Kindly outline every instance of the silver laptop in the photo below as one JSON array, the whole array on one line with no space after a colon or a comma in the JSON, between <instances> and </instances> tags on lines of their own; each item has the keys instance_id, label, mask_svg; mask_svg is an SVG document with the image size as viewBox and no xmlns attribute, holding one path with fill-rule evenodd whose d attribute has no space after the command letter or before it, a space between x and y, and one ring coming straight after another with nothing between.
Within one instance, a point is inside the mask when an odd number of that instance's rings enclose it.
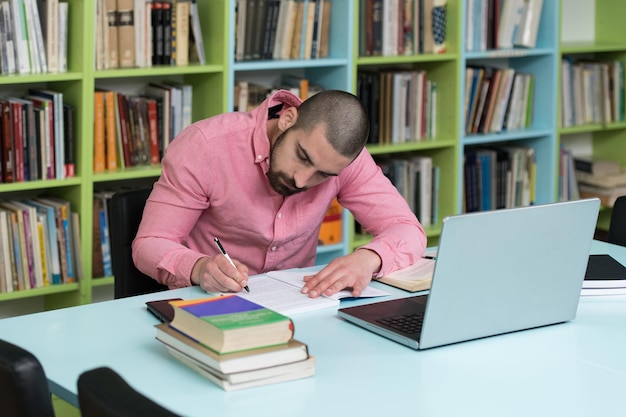
<instances>
[{"instance_id":1,"label":"silver laptop","mask_svg":"<svg viewBox=\"0 0 626 417\"><path fill-rule=\"evenodd\" d=\"M575 317L599 210L600 203L597 198L575 201L457 215L444 219L430 293L416 296L339 309L339 316L366 329L415 349L424 349L568 321Z\"/></svg>"}]
</instances>

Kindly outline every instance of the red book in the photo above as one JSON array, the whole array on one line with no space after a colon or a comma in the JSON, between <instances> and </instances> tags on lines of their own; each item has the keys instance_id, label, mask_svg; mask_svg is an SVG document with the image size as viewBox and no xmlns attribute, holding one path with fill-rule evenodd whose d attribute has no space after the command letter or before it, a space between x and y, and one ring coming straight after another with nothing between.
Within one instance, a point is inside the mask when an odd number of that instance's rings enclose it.
<instances>
[{"instance_id":1,"label":"red book","mask_svg":"<svg viewBox=\"0 0 626 417\"><path fill-rule=\"evenodd\" d=\"M7 183L14 182L14 176L13 141L12 136L11 113L10 103L6 99L1 101L2 121L2 136L3 140L1 145L2 147L2 176L3 182Z\"/></svg>"},{"instance_id":2,"label":"red book","mask_svg":"<svg viewBox=\"0 0 626 417\"><path fill-rule=\"evenodd\" d=\"M150 142L150 146L151 164L159 164L160 160L159 153L159 143L158 120L157 103L155 99L146 99L147 105L148 127L149 136Z\"/></svg>"},{"instance_id":3,"label":"red book","mask_svg":"<svg viewBox=\"0 0 626 417\"><path fill-rule=\"evenodd\" d=\"M130 133L128 127L129 127L126 100L123 94L119 93L116 93L118 102L118 116L120 128L120 133L123 153L124 167L128 167L132 166L131 163L129 143L130 139Z\"/></svg>"},{"instance_id":4,"label":"red book","mask_svg":"<svg viewBox=\"0 0 626 417\"><path fill-rule=\"evenodd\" d=\"M9 99L11 110L11 117L13 140L13 152L15 165L14 168L14 182L21 182L25 180L24 175L24 143L23 128L22 107L21 103Z\"/></svg>"}]
</instances>

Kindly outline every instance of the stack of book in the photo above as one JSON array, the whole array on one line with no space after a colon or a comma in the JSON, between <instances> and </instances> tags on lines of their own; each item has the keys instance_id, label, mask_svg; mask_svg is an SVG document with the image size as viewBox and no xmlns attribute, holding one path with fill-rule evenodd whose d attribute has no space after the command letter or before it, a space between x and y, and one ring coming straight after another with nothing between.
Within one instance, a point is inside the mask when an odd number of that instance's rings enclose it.
<instances>
[{"instance_id":1,"label":"stack of book","mask_svg":"<svg viewBox=\"0 0 626 417\"><path fill-rule=\"evenodd\" d=\"M577 157L574 161L576 172L576 178L579 184L580 197L585 198L598 197L601 201L602 205L608 207L613 207L616 199L622 195L626 195L626 171L623 170L618 161L605 160Z\"/></svg>"},{"instance_id":2,"label":"stack of book","mask_svg":"<svg viewBox=\"0 0 626 417\"><path fill-rule=\"evenodd\" d=\"M169 323L156 324L156 338L165 345L170 354L226 391L234 390L305 378L315 374L315 358L309 354L307 344L294 339L294 325L290 318L234 294L193 300L171 301L174 312L174 319Z\"/></svg>"}]
</instances>

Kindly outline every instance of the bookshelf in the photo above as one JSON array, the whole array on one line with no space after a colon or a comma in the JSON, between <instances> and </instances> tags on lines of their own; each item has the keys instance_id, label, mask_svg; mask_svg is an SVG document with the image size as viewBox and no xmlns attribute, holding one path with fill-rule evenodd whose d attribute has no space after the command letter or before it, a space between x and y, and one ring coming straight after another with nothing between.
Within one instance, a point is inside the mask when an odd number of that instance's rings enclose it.
<instances>
[{"instance_id":1,"label":"bookshelf","mask_svg":"<svg viewBox=\"0 0 626 417\"><path fill-rule=\"evenodd\" d=\"M447 48L445 53L438 54L430 53L394 55L383 55L367 56L361 53L358 42L353 45L352 51L354 63L352 92L357 92L357 80L359 72L371 72L375 74L390 71L425 71L427 79L436 83L437 101L436 133L434 137L417 139L415 135L407 137L405 142L397 143L369 143L367 148L377 161L383 161L389 158L408 158L425 156L432 158L433 165L438 166L440 171L438 205L435 211L438 221L425 228L429 246L437 245L442 218L456 213L459 190L458 172L459 168L458 113L460 108L446 104L460 102L461 93L460 86L457 81L461 66L461 44L462 0L449 0L447 8L447 25L446 30ZM354 220L349 218L350 251L367 243L372 237L358 232ZM354 18L355 39L366 37L364 25L360 23L364 13L365 2L359 0Z\"/></svg>"},{"instance_id":2,"label":"bookshelf","mask_svg":"<svg viewBox=\"0 0 626 417\"><path fill-rule=\"evenodd\" d=\"M576 0L561 5L559 58L568 57L593 61L619 61L626 64L626 28L619 18L626 10L626 4L618 1ZM560 123L557 130L560 145L570 150L575 155L589 155L598 158L618 161L622 166L626 166L626 155L623 150L626 137L626 124L623 120L624 111L622 107L622 120L608 123L593 123L564 127ZM598 221L598 229L608 231L611 212L610 208L602 207ZM559 98L559 112L563 103ZM561 83L559 78L558 88L561 93ZM573 10L580 10L575 14Z\"/></svg>"},{"instance_id":3,"label":"bookshelf","mask_svg":"<svg viewBox=\"0 0 626 417\"><path fill-rule=\"evenodd\" d=\"M325 89L335 89L352 91L353 81L352 47L353 43L353 28L345 22L352 22L355 11L354 1L341 1L333 0L330 24L330 45L328 57L313 59L278 59L235 61L235 53L230 53L228 59L228 109L234 109L234 86L236 82L245 81L271 87L280 86L283 75L293 75L308 79L310 83L318 84ZM342 218L342 239L341 243L319 246L316 263L321 264L327 263L334 257L348 253L349 231L347 227L349 214L343 209ZM236 24L236 10L237 2L233 0L230 4L230 25L234 28ZM235 45L235 30L230 30L229 35L229 41L231 45Z\"/></svg>"},{"instance_id":4,"label":"bookshelf","mask_svg":"<svg viewBox=\"0 0 626 417\"><path fill-rule=\"evenodd\" d=\"M94 277L92 273L92 212L94 192L110 186L150 184L158 178L161 168L157 165L141 166L105 171L97 174L93 172L93 140L94 88L109 88L126 93L137 93L147 82L179 81L193 86L193 122L226 111L228 107L228 44L222 41L228 37L230 13L228 1L216 0L199 0L198 5L206 54L206 65L192 64L185 66L158 66L138 68L95 70L95 31L94 26L95 2L84 0L69 0L69 28L68 71L64 73L48 74L0 76L0 87L5 95L21 96L30 88L44 88L62 92L66 103L73 105L75 109L75 142L76 158L75 177L55 180L43 180L0 184L0 199L17 199L48 195L58 196L70 201L72 210L79 213L81 226L80 235L84 277L80 282L48 286L40 288L0 294L0 317L15 314L21 314L88 303L93 301L98 288L112 288L114 277Z\"/></svg>"},{"instance_id":5,"label":"bookshelf","mask_svg":"<svg viewBox=\"0 0 626 417\"><path fill-rule=\"evenodd\" d=\"M556 180L558 153L556 130L557 113L554 104L557 99L557 92L555 88L557 82L559 2L544 1L534 49L517 47L505 49L489 49L481 51L462 49L461 58L461 65L463 69L470 66L500 68L511 68L517 73L526 73L532 75L534 84L532 102L532 121L529 126L516 129L503 129L496 133L467 133L465 127L464 110L460 111L461 117L459 135L459 160L460 166L458 179L460 185L464 182L463 157L474 150L489 148L514 147L523 147L533 154L535 159L534 168L530 168L529 200L531 204L541 204L555 201L557 184ZM463 186L459 185L459 191L457 211L464 212L468 207L463 205ZM464 70L458 80L464 95L470 87L466 81ZM467 22L463 18L463 32L465 34ZM523 202L512 205L527 205L528 201ZM463 16L469 12L464 9ZM533 170L535 180L531 177Z\"/></svg>"}]
</instances>

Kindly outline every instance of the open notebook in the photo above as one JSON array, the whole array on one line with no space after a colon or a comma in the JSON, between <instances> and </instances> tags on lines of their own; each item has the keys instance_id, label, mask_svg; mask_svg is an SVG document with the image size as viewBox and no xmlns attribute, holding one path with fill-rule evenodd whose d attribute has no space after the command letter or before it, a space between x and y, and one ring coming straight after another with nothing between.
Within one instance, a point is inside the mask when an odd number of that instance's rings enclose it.
<instances>
[{"instance_id":1,"label":"open notebook","mask_svg":"<svg viewBox=\"0 0 626 417\"><path fill-rule=\"evenodd\" d=\"M339 316L371 331L416 349L423 349L567 321L575 317L599 209L599 199L589 199L567 202L467 214L449 217L444 220L431 287L430 294L385 301L337 310Z\"/></svg>"}]
</instances>

